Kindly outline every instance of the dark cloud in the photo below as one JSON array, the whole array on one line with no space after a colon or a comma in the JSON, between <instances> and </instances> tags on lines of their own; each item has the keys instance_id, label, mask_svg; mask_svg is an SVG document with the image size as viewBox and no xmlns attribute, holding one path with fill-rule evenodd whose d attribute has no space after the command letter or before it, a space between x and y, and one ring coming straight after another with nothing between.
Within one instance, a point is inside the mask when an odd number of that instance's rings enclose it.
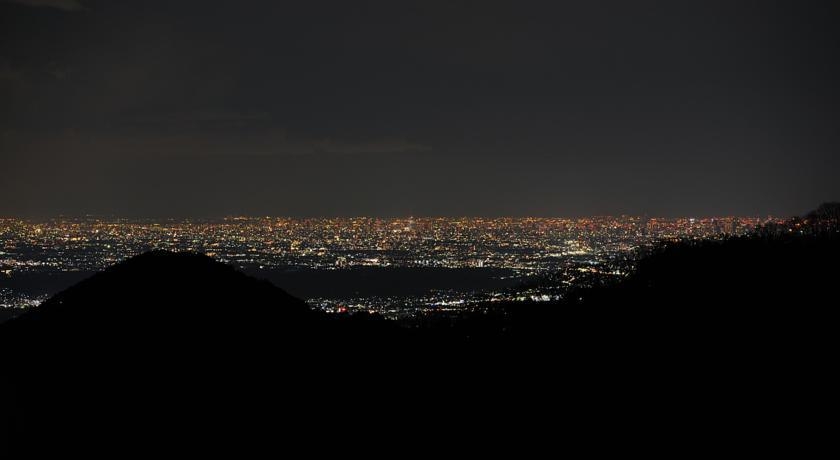
<instances>
[{"instance_id":1,"label":"dark cloud","mask_svg":"<svg viewBox=\"0 0 840 460\"><path fill-rule=\"evenodd\" d=\"M322 151L326 153L339 154L364 154L368 153L381 154L394 153L417 152L426 152L432 150L431 147L405 141L398 139L380 139L369 141L356 142L327 139L308 143L316 151Z\"/></svg>"},{"instance_id":2,"label":"dark cloud","mask_svg":"<svg viewBox=\"0 0 840 460\"><path fill-rule=\"evenodd\" d=\"M22 81L24 77L22 70L13 67L6 63L0 62L0 85L4 82L18 83Z\"/></svg>"},{"instance_id":3,"label":"dark cloud","mask_svg":"<svg viewBox=\"0 0 840 460\"><path fill-rule=\"evenodd\" d=\"M161 121L165 122L184 123L209 122L220 122L224 123L235 122L246 122L261 121L269 119L270 115L265 112L248 112L206 109L204 110L199 110L183 112L174 112L163 116Z\"/></svg>"},{"instance_id":4,"label":"dark cloud","mask_svg":"<svg viewBox=\"0 0 840 460\"><path fill-rule=\"evenodd\" d=\"M4 1L36 7L45 7L54 8L67 11L77 11L86 9L78 0L6 0Z\"/></svg>"},{"instance_id":5,"label":"dark cloud","mask_svg":"<svg viewBox=\"0 0 840 460\"><path fill-rule=\"evenodd\" d=\"M385 155L432 152L432 147L394 138L380 138L356 140L350 139L296 137L288 135L286 130L268 130L243 133L237 127L228 125L225 129L219 128L218 119L212 118L215 132L208 135L201 126L194 125L194 129L184 131L181 120L177 120L175 133L162 130L153 135L146 131L133 133L105 134L68 129L58 133L25 133L12 130L2 131L0 137L9 157L20 156L35 156L47 161L57 153L72 155L75 160L87 163L109 158L145 159L152 163L160 162L173 157L199 158L204 157L219 157L231 159L258 156L275 156L280 158L296 156L351 155L363 155L368 154ZM231 123L230 118L223 118L223 123Z\"/></svg>"}]
</instances>

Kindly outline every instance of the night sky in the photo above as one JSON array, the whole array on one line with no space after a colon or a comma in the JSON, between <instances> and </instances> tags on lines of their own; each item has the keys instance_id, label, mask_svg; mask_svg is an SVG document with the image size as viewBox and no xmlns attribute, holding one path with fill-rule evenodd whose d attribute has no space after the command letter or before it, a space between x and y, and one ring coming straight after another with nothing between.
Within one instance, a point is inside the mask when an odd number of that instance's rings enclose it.
<instances>
[{"instance_id":1,"label":"night sky","mask_svg":"<svg viewBox=\"0 0 840 460\"><path fill-rule=\"evenodd\" d=\"M303 216L508 215L568 216L618 214L662 216L801 214L823 201L840 199L840 2L632 1L525 2L461 1L227 1L5 0L0 3L0 216L41 217L92 213L136 217L217 217L234 214Z\"/></svg>"}]
</instances>

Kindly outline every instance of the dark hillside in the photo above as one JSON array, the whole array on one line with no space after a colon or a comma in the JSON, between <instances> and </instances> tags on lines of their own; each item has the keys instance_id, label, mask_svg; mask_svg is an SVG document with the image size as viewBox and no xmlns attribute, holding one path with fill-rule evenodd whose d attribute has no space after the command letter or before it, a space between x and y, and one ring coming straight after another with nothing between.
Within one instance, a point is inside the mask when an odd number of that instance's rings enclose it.
<instances>
[{"instance_id":1,"label":"dark hillside","mask_svg":"<svg viewBox=\"0 0 840 460\"><path fill-rule=\"evenodd\" d=\"M0 325L0 346L5 356L1 381L4 399L1 429L14 444L0 444L16 453L107 452L125 448L152 436L149 446L153 451L169 441L185 447L207 437L218 437L220 445L204 445L205 451L243 446L224 440L239 439L276 427L276 422L263 424L258 415L266 411L289 417L314 417L328 404L333 405L331 391L353 384L339 379L353 376L352 356L369 352L371 347L384 342L398 346L397 326L372 316L325 316L267 282L254 279L200 254L152 252L125 261L72 287L25 314ZM286 406L301 403L297 408Z\"/></svg>"}]
</instances>

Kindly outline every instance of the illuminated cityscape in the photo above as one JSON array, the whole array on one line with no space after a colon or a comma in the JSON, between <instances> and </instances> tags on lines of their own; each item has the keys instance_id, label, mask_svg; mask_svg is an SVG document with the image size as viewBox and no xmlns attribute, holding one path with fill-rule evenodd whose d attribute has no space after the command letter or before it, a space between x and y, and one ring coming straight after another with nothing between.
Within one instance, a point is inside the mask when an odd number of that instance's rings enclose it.
<instances>
[{"instance_id":1,"label":"illuminated cityscape","mask_svg":"<svg viewBox=\"0 0 840 460\"><path fill-rule=\"evenodd\" d=\"M660 243L679 240L724 238L749 232L759 225L781 219L746 217L680 218L619 217L563 218L349 218L309 219L234 217L218 220L135 220L88 218L36 221L0 219L0 302L3 308L26 308L36 305L55 292L20 289L21 279L58 279L69 274L85 276L139 253L157 249L204 253L253 274L270 279L277 273L294 273L306 276L328 273L395 273L408 269L412 274L444 270L449 278L458 279L452 273L478 273L486 281L459 286L457 281L408 293L385 289L381 292L322 294L316 288L301 295L311 306L328 311L362 310L379 312L390 318L430 311L458 310L493 301L545 301L558 299L571 287L582 287L627 274L639 252ZM295 287L278 282L278 286L289 289Z\"/></svg>"}]
</instances>

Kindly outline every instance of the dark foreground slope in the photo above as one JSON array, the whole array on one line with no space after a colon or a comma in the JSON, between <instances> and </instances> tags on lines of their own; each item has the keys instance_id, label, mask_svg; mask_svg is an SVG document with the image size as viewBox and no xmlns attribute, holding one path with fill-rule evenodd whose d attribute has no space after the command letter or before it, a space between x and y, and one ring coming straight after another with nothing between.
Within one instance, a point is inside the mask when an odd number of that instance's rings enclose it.
<instances>
[{"instance_id":1,"label":"dark foreground slope","mask_svg":"<svg viewBox=\"0 0 840 460\"><path fill-rule=\"evenodd\" d=\"M753 236L723 241L688 242L663 248L642 260L634 274L614 285L572 292L562 303L516 309L512 306L504 308L500 323L514 339L556 337L558 324L564 325L566 335L609 335L630 340L650 338L712 347L729 346L731 342L765 340L767 345L794 338L807 341L823 339L836 328L834 316L838 301L837 283L840 278L840 239L835 234L815 236Z\"/></svg>"}]
</instances>

